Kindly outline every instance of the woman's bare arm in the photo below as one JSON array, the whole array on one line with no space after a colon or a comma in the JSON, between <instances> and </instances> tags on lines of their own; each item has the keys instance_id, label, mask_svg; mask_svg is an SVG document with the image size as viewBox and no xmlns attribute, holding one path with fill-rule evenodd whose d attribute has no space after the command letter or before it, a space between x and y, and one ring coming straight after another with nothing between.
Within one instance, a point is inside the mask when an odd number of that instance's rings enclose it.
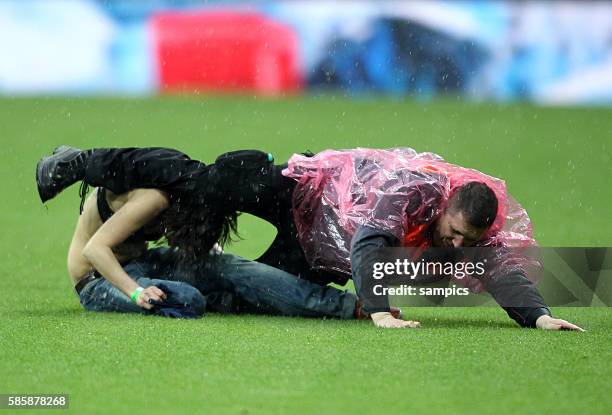
<instances>
[{"instance_id":1,"label":"woman's bare arm","mask_svg":"<svg viewBox=\"0 0 612 415\"><path fill-rule=\"evenodd\" d=\"M155 189L137 189L131 193L127 202L114 213L112 217L99 228L86 244L83 250L83 254L94 267L99 272L109 281L127 295L129 296L140 286L123 270L112 249L125 241L135 232L159 215L168 205L168 197L162 192ZM166 295L156 287L148 287L138 298L137 304L147 309L152 307L147 303L149 299L160 301Z\"/></svg>"}]
</instances>

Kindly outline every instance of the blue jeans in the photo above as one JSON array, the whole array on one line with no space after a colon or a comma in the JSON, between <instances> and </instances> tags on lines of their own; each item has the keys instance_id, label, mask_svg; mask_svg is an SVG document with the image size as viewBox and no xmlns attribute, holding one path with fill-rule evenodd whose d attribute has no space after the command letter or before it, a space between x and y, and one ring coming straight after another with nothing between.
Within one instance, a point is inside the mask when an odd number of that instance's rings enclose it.
<instances>
[{"instance_id":1,"label":"blue jeans","mask_svg":"<svg viewBox=\"0 0 612 415\"><path fill-rule=\"evenodd\" d=\"M211 255L205 264L195 265L184 264L179 261L174 251L167 248L150 249L142 256L124 265L124 269L140 286L166 285L180 302L198 311L199 315L203 315L205 310L224 313L250 313L293 316L338 318L345 319L353 318L357 296L349 292L303 280L276 268L239 257L231 254ZM98 279L86 285L80 295L80 301L84 308L92 311L147 312L134 303L121 291L105 279Z\"/></svg>"},{"instance_id":2,"label":"blue jeans","mask_svg":"<svg viewBox=\"0 0 612 415\"><path fill-rule=\"evenodd\" d=\"M182 304L184 308L192 310L194 316L201 316L205 313L206 303L206 297L194 287L186 282L167 280L157 273L155 264L147 261L145 255L122 266L125 270L141 287L147 287L152 285L167 287L166 291L170 291L174 302ZM146 313L150 313L130 300L128 296L104 278L100 278L91 282L84 287L79 295L82 306L89 311L104 311Z\"/></svg>"},{"instance_id":3,"label":"blue jeans","mask_svg":"<svg viewBox=\"0 0 612 415\"><path fill-rule=\"evenodd\" d=\"M198 278L194 285L203 293L207 290L210 279L222 281L230 286L230 290L223 293L232 301L229 310L226 302L211 303L211 309L220 312L247 313L311 317L325 317L345 319L352 319L354 315L357 298L355 294L329 286L317 284L300 278L274 267L257 262L248 260L236 255L228 254L221 254L205 264L196 274Z\"/></svg>"}]
</instances>

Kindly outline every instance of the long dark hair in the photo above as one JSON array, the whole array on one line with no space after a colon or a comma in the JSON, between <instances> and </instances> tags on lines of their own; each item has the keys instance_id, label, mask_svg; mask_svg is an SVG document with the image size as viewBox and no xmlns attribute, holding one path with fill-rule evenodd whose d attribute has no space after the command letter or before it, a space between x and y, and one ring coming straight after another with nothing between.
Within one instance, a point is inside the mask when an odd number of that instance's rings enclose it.
<instances>
[{"instance_id":1,"label":"long dark hair","mask_svg":"<svg viewBox=\"0 0 612 415\"><path fill-rule=\"evenodd\" d=\"M184 196L180 197L171 197L170 205L164 212L161 218L164 234L169 246L178 248L177 252L181 260L189 262L197 262L201 264L207 261L210 251L216 243L223 247L235 239L234 235L238 238L237 225L238 212L224 209L224 205L204 201L199 197Z\"/></svg>"}]
</instances>

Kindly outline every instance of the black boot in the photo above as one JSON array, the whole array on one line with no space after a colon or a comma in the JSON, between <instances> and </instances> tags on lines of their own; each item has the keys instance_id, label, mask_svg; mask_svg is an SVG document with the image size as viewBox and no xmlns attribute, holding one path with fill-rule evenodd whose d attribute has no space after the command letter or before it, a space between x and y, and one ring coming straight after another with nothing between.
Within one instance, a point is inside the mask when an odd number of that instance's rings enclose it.
<instances>
[{"instance_id":1,"label":"black boot","mask_svg":"<svg viewBox=\"0 0 612 415\"><path fill-rule=\"evenodd\" d=\"M38 163L36 169L36 178L39 195L43 203L53 198L63 190L76 182L84 179L86 166L91 150L85 151L75 148L67 146L60 146L54 150L53 155L41 159Z\"/></svg>"}]
</instances>

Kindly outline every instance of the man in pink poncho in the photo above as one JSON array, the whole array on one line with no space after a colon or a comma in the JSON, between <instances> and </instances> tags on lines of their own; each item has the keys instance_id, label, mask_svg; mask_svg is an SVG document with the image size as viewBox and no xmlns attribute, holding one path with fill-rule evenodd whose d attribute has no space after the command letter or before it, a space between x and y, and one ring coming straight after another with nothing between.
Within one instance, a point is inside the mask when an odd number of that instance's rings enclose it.
<instances>
[{"instance_id":1,"label":"man in pink poncho","mask_svg":"<svg viewBox=\"0 0 612 415\"><path fill-rule=\"evenodd\" d=\"M515 248L535 246L530 220L524 209L507 194L504 182L475 170L454 165L431 153L419 154L409 148L382 150L359 148L345 151L328 150L313 156L293 155L282 174L297 181L293 196L294 219L300 243L310 267L329 272L352 275L358 293L364 302L367 296L361 294L372 271L363 258L379 248L398 246L421 248L436 247L494 247ZM486 288L514 320L525 327L580 329L567 321L552 318L548 308L534 286L516 266L506 275L483 281L469 277L462 282L476 292ZM378 305L365 303L364 308L379 327L417 327L420 323L396 319L389 314L388 304Z\"/></svg>"}]
</instances>

